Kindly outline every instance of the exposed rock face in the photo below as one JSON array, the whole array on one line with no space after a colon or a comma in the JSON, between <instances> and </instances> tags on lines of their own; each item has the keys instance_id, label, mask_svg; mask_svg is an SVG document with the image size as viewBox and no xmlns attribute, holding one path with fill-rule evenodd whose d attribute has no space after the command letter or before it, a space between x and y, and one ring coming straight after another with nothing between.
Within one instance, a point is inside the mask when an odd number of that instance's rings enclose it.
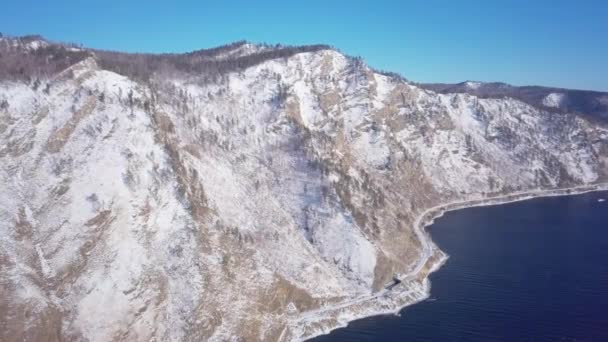
<instances>
[{"instance_id":1,"label":"exposed rock face","mask_svg":"<svg viewBox=\"0 0 608 342\"><path fill-rule=\"evenodd\" d=\"M434 248L428 264L420 264L425 246L413 226L428 208L450 202L504 195L520 191L601 183L608 179L608 129L603 122L575 114L540 109L511 98L483 99L467 94L439 94L378 73L361 63L326 47L275 58L272 48L237 43L209 59L223 61L250 55L266 57L214 77L196 73L163 73L146 80L110 71L103 53L78 49L83 57L63 71L24 79L4 79L0 86L0 169L0 341L43 340L79 340L100 341L301 340L356 317L379 311L394 309L423 297L428 273L443 255ZM31 55L48 45L4 39L0 45ZM395 274L408 275L396 295L382 290Z\"/></svg>"}]
</instances>

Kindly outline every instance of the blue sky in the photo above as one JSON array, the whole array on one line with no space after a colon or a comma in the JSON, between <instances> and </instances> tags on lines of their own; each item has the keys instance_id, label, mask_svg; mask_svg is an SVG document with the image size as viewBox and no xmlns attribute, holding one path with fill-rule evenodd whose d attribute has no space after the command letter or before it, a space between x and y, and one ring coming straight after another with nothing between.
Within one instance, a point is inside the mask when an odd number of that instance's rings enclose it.
<instances>
[{"instance_id":1,"label":"blue sky","mask_svg":"<svg viewBox=\"0 0 608 342\"><path fill-rule=\"evenodd\" d=\"M400 73L411 80L425 82L456 82L465 80L502 81L518 85L533 84L608 91L608 1L592 0L571 1L559 0L503 0L351 1L227 1L156 1L130 0L117 1L85 0L78 1L56 0L50 1L6 0L0 7L0 32L13 35L36 33L53 40L75 42L91 47L130 51L163 52L180 52L219 45L241 39L257 42L292 44L326 43L337 47L347 54L361 56L371 65L377 68Z\"/></svg>"}]
</instances>

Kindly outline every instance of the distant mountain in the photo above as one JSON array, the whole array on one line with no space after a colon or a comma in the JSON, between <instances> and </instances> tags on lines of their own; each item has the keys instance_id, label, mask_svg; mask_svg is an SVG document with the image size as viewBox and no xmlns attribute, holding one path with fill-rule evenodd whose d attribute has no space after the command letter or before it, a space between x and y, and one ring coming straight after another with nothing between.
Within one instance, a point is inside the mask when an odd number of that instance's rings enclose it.
<instances>
[{"instance_id":1,"label":"distant mountain","mask_svg":"<svg viewBox=\"0 0 608 342\"><path fill-rule=\"evenodd\" d=\"M571 112L590 116L604 121L608 120L608 93L604 92L565 89L548 87L534 86L512 86L504 83L496 82L487 83L470 81L454 84L430 83L423 83L417 85L423 88L444 94L457 93L467 93L482 98L504 98L508 97L516 99L531 105L539 109L557 111L562 113Z\"/></svg>"},{"instance_id":2,"label":"distant mountain","mask_svg":"<svg viewBox=\"0 0 608 342\"><path fill-rule=\"evenodd\" d=\"M498 84L416 85L397 75L375 71L358 58L349 57L326 45L295 47L240 42L184 54L135 54L89 49L76 45L49 42L38 36L0 38L0 341L241 341L302 341L364 316L393 311L426 298L430 286L427 276L447 258L420 228L443 210L497 198L516 199L562 188L591 189L608 182L608 126L605 120L605 94L534 87L517 88Z\"/></svg>"}]
</instances>

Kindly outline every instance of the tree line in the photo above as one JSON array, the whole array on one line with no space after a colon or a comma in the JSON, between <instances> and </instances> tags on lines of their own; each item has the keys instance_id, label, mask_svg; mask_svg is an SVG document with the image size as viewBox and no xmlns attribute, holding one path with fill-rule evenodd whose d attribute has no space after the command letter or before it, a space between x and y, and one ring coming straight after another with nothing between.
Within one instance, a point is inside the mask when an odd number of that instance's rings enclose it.
<instances>
[{"instance_id":1,"label":"tree line","mask_svg":"<svg viewBox=\"0 0 608 342\"><path fill-rule=\"evenodd\" d=\"M37 78L53 75L86 58L91 53L84 50L77 49L72 45L51 44L39 47L35 49L27 49L26 46L33 41L43 39L38 36L25 36L18 38L5 38L0 41L0 80L18 80L35 82Z\"/></svg>"},{"instance_id":2,"label":"tree line","mask_svg":"<svg viewBox=\"0 0 608 342\"><path fill-rule=\"evenodd\" d=\"M128 53L98 50L94 50L101 67L139 80L147 81L156 76L187 74L194 74L207 77L217 77L229 72L241 70L261 63L268 60L280 58L287 58L301 52L313 52L332 48L327 45L313 45L293 47L277 45L262 45L268 48L247 55L224 58L216 58L223 53L231 51L245 44L245 40L210 49L206 49L182 54L162 54Z\"/></svg>"},{"instance_id":3,"label":"tree line","mask_svg":"<svg viewBox=\"0 0 608 342\"><path fill-rule=\"evenodd\" d=\"M83 49L79 45L71 44L50 43L33 49L27 49L27 44L36 40L45 41L41 36L26 36L22 37L5 37L0 40L0 80L18 80L32 82L40 78L52 76L81 61L88 57L94 57L101 68L142 81L149 81L153 78L189 74L194 74L208 78L215 78L229 72L241 70L261 63L270 59L285 58L304 52L313 52L325 49L332 49L329 45L288 46L261 44L262 49L246 55L227 56L221 59L223 53L228 53L248 43L244 41L240 41L208 49L204 49L182 54L172 53L161 54L141 53L127 53L107 50Z\"/></svg>"}]
</instances>

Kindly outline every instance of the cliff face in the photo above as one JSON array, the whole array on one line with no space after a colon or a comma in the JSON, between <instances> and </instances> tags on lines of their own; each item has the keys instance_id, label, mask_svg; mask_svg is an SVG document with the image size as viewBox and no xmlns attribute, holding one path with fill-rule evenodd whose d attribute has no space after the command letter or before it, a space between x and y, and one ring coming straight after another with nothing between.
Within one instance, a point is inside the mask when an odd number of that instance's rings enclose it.
<instances>
[{"instance_id":1,"label":"cliff face","mask_svg":"<svg viewBox=\"0 0 608 342\"><path fill-rule=\"evenodd\" d=\"M445 203L504 195L520 191L557 188L604 182L608 177L608 129L602 121L589 120L586 116L542 109L511 98L485 99L465 94L440 94L414 86L399 78L377 73L359 61L324 46L285 54L276 47L235 44L214 52L207 60L219 65L240 60L210 77L206 72L159 72L146 79L107 64L118 61L110 53L71 47L56 47L79 55L68 68L25 77L4 77L0 90L0 340L67 340L184 341L241 339L250 340L300 340L371 312L394 309L425 296L425 275L434 264L421 264L421 260L439 261L443 254L420 238L414 223L427 209ZM25 56L40 55L47 61L54 59L46 41L2 39L0 47ZM383 289L395 275L405 280L394 292Z\"/></svg>"}]
</instances>

